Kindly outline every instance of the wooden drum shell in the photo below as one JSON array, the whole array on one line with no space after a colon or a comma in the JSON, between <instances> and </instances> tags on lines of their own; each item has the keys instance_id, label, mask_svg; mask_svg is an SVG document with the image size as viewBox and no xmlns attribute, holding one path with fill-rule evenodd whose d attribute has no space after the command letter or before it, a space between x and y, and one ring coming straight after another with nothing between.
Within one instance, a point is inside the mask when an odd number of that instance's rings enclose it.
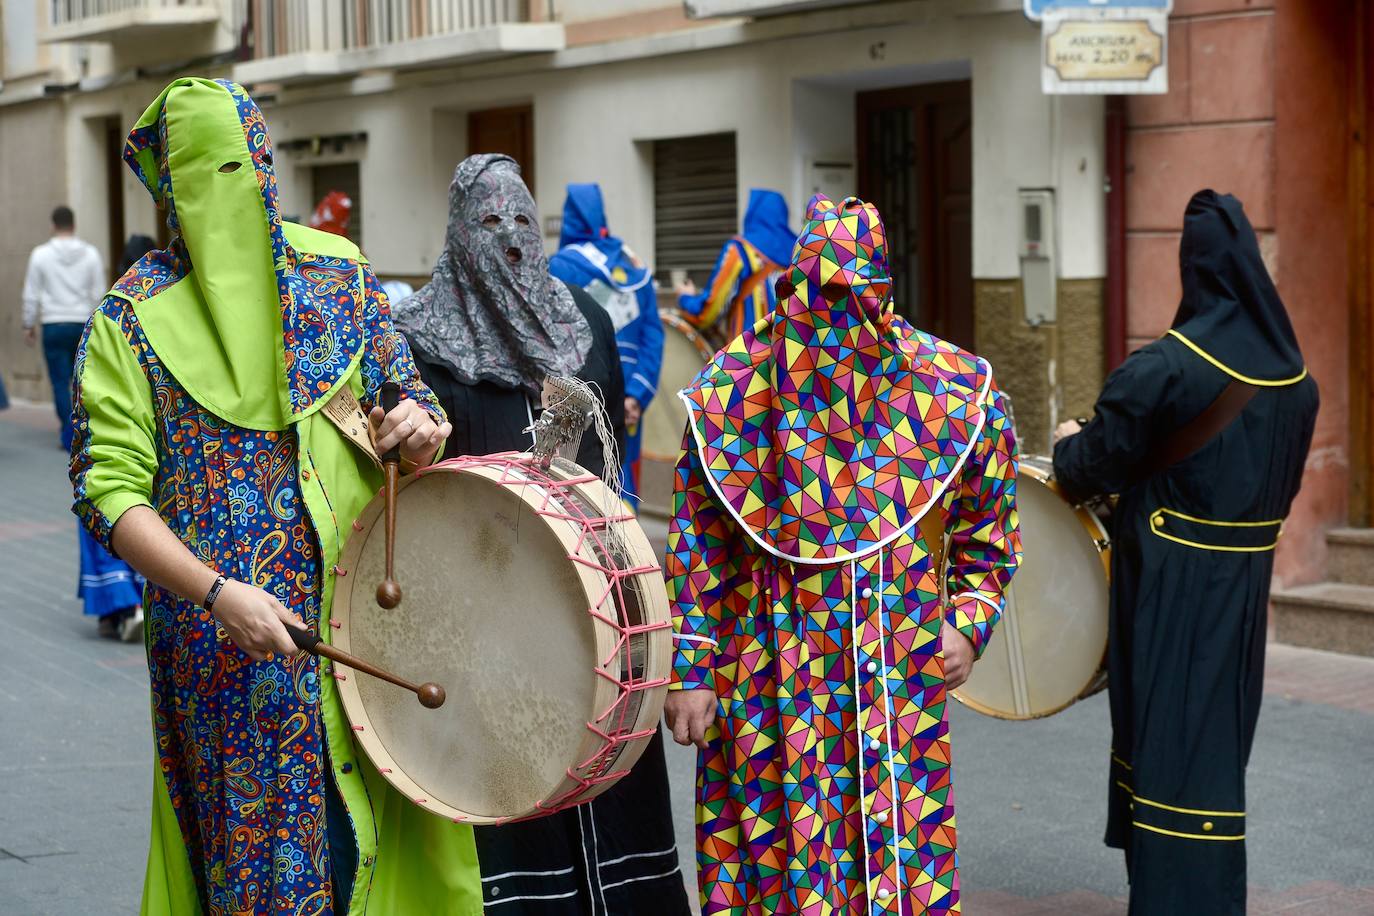
<instances>
[{"instance_id":1,"label":"wooden drum shell","mask_svg":"<svg viewBox=\"0 0 1374 916\"><path fill-rule=\"evenodd\" d=\"M599 796L636 763L659 724L671 662L668 606L660 568L642 528L630 518L600 519L593 530L578 520L620 505L601 481L573 463L557 458L547 473L536 470L528 455L502 455L449 461L402 480L397 495L397 578L406 596L394 611L382 610L373 599L374 570L382 550L384 501L380 495L363 510L340 557L332 613L332 643L411 680L436 680L448 693L440 710L424 710L407 694L361 675L335 673L339 693L358 744L387 781L419 806L459 822L487 824L538 817ZM482 579L482 550L537 552L516 569ZM495 518L507 521L514 542L485 545L478 533ZM425 593L425 576L444 578L456 587L450 603ZM613 528L627 556L608 564L605 545ZM435 507L443 490L456 490L461 512ZM529 724L548 710L562 711L555 728ZM619 623L639 617L629 638L597 614ZM491 654L477 658L481 646L494 647L502 662L493 667ZM555 583L545 607L537 596L545 581ZM510 603L508 592L522 592L528 599ZM507 783L516 787L507 792L483 788ZM430 516L426 530L415 530L428 511ZM614 576L600 570L609 564L621 570ZM465 581L476 591L461 594Z\"/></svg>"},{"instance_id":2,"label":"wooden drum shell","mask_svg":"<svg viewBox=\"0 0 1374 916\"><path fill-rule=\"evenodd\" d=\"M1002 719L1023 720L1049 716L1105 688L1111 547L1109 533L1092 506L1070 504L1053 478L1051 460L1036 456L1022 456L1018 476L1018 510L1022 525L1023 560L1009 587L1004 614L968 681L951 695L976 711Z\"/></svg>"},{"instance_id":3,"label":"wooden drum shell","mask_svg":"<svg viewBox=\"0 0 1374 916\"><path fill-rule=\"evenodd\" d=\"M664 332L664 346L658 391L641 419L640 498L645 509L659 515L671 515L671 498L673 486L673 471L679 456L688 418L686 407L678 396L678 391L689 385L704 366L713 358L714 350L707 338L675 309L662 308L659 312Z\"/></svg>"}]
</instances>

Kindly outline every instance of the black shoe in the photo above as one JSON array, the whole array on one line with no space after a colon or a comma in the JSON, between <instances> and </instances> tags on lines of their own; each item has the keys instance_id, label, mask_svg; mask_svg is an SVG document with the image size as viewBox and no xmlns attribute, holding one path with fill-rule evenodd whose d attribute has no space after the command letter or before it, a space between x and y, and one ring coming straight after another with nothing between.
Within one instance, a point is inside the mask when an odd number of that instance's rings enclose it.
<instances>
[{"instance_id":1,"label":"black shoe","mask_svg":"<svg viewBox=\"0 0 1374 916\"><path fill-rule=\"evenodd\" d=\"M123 612L116 612L101 616L98 620L98 635L102 638L117 640L120 638L120 625L122 621Z\"/></svg>"}]
</instances>

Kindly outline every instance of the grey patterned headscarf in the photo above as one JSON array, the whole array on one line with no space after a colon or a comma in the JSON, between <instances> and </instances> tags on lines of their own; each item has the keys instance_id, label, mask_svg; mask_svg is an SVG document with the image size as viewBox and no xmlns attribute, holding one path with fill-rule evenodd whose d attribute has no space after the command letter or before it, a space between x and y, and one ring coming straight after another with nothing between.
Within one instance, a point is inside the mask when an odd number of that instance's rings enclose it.
<instances>
[{"instance_id":1,"label":"grey patterned headscarf","mask_svg":"<svg viewBox=\"0 0 1374 916\"><path fill-rule=\"evenodd\" d=\"M591 329L565 285L549 275L535 205L513 159L500 154L480 154L461 161L449 189L449 217L444 248L428 284L395 307L395 324L423 357L446 365L463 384L489 381L505 387L539 392L546 375L574 376L581 367L592 344Z\"/></svg>"}]
</instances>

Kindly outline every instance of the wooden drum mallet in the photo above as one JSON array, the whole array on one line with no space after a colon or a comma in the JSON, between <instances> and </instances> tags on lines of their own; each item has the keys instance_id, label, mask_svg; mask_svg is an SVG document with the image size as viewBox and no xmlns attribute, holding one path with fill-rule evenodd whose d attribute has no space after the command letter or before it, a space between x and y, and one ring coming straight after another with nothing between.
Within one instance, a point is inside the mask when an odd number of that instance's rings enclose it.
<instances>
[{"instance_id":1,"label":"wooden drum mallet","mask_svg":"<svg viewBox=\"0 0 1374 916\"><path fill-rule=\"evenodd\" d=\"M432 682L417 685L371 664L351 654L323 642L322 637L316 632L286 623L286 628L298 648L310 654L330 659L337 663L388 682L415 693L421 705L429 709L437 709L445 702L446 693L443 687Z\"/></svg>"},{"instance_id":2,"label":"wooden drum mallet","mask_svg":"<svg viewBox=\"0 0 1374 916\"><path fill-rule=\"evenodd\" d=\"M402 591L394 576L394 557L396 522L396 497L399 478L400 448L398 444L381 456L385 478L384 484L385 500L385 577L376 590L376 603L381 607L388 610L396 608L402 600ZM399 385L388 380L381 385L380 400L384 413L389 413L398 406L400 398Z\"/></svg>"}]
</instances>

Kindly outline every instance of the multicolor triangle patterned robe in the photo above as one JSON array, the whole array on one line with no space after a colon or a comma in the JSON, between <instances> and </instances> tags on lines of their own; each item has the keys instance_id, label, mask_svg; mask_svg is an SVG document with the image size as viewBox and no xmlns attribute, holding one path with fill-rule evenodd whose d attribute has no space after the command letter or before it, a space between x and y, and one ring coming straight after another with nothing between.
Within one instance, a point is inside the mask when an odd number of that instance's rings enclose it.
<instances>
[{"instance_id":1,"label":"multicolor triangle patterned robe","mask_svg":"<svg viewBox=\"0 0 1374 916\"><path fill-rule=\"evenodd\" d=\"M682 395L690 410L689 429L679 463L666 563L676 642L672 689L712 688L720 701L716 725L698 759L697 812L699 874L704 914L946 914L960 911L941 625L946 619L982 651L1000 614L1019 551L1015 500L1016 450L1008 418L986 362L911 327L892 313L880 217L870 204L813 200L789 275L779 282L779 309L726 347ZM925 511L941 511L950 539L946 583L939 582L918 523Z\"/></svg>"}]
</instances>

